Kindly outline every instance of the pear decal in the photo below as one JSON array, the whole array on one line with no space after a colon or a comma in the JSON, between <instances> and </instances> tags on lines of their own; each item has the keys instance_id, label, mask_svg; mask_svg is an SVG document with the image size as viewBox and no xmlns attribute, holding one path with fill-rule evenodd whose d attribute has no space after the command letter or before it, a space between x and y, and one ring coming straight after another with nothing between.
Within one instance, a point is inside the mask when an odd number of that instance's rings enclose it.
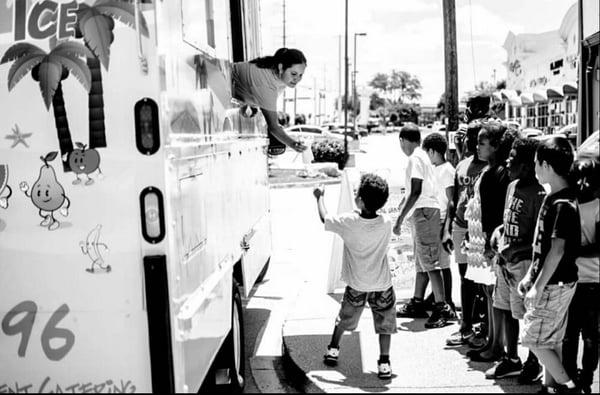
<instances>
[{"instance_id":1,"label":"pear decal","mask_svg":"<svg viewBox=\"0 0 600 395\"><path fill-rule=\"evenodd\" d=\"M54 212L59 211L62 216L67 217L70 205L70 201L66 195L63 186L57 181L55 170L49 163L57 157L58 153L54 151L49 153L44 157L39 157L44 164L40 168L38 177L29 193L29 186L27 182L21 182L19 186L26 196L30 198L35 206L39 209L39 214L43 219L40 225L48 228L48 230L55 230L60 227L60 223L54 216Z\"/></svg>"}]
</instances>

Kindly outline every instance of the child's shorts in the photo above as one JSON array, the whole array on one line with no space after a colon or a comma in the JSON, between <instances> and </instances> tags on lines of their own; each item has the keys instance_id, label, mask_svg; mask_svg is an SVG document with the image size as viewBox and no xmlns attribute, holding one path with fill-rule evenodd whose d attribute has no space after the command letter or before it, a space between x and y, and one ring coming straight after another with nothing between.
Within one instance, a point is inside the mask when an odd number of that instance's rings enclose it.
<instances>
[{"instance_id":1,"label":"child's shorts","mask_svg":"<svg viewBox=\"0 0 600 395\"><path fill-rule=\"evenodd\" d=\"M351 331L357 328L363 310L367 301L372 312L375 331L378 334L394 334L397 330L396 316L395 309L396 299L394 291L392 287L384 291L368 292L357 291L349 286L347 286L344 293L339 313L336 319L336 326L347 331Z\"/></svg>"},{"instance_id":2,"label":"child's shorts","mask_svg":"<svg viewBox=\"0 0 600 395\"><path fill-rule=\"evenodd\" d=\"M440 211L436 208L416 208L410 219L414 245L415 267L417 272L427 272L444 269L449 267L449 259L443 262L440 259L441 242L440 227Z\"/></svg>"},{"instance_id":3,"label":"child's shorts","mask_svg":"<svg viewBox=\"0 0 600 395\"><path fill-rule=\"evenodd\" d=\"M455 262L458 264L467 264L467 255L463 251L461 247L462 243L465 239L466 234L468 229L460 227L454 223L452 231L452 236L454 251Z\"/></svg>"},{"instance_id":4,"label":"child's shorts","mask_svg":"<svg viewBox=\"0 0 600 395\"><path fill-rule=\"evenodd\" d=\"M493 296L493 307L503 310L511 311L513 319L522 319L525 313L524 299L518 293L518 284L525 277L532 260L524 260L516 263L508 263L500 265L496 265L496 276L497 280Z\"/></svg>"},{"instance_id":5,"label":"child's shorts","mask_svg":"<svg viewBox=\"0 0 600 395\"><path fill-rule=\"evenodd\" d=\"M526 304L526 312L524 316L523 329L521 342L524 347L531 348L554 348L562 344L566 329L568 312L569 306L575 292L576 282L547 285L544 289L540 298L535 306Z\"/></svg>"}]
</instances>

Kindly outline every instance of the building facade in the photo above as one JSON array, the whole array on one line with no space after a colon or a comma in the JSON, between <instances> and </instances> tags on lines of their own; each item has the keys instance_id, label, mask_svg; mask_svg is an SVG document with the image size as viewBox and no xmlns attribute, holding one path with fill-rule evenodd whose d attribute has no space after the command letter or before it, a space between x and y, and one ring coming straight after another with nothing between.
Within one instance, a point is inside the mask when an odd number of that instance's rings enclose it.
<instances>
[{"instance_id":1,"label":"building facade","mask_svg":"<svg viewBox=\"0 0 600 395\"><path fill-rule=\"evenodd\" d=\"M579 99L581 103L579 110L579 133L578 137L580 142L599 129L600 125L600 62L599 58L600 38L600 22L598 16L600 13L600 2L597 0L578 0L579 14L579 27L582 39L580 45L580 62L581 66L579 76L580 86Z\"/></svg>"},{"instance_id":2,"label":"building facade","mask_svg":"<svg viewBox=\"0 0 600 395\"><path fill-rule=\"evenodd\" d=\"M503 46L507 53L507 88L495 94L496 99L505 101L505 119L519 123L522 128L534 128L550 133L564 126L577 123L578 115L578 76L580 36L578 26L578 5L576 2L567 12L557 30L536 34L520 34L508 33Z\"/></svg>"}]
</instances>

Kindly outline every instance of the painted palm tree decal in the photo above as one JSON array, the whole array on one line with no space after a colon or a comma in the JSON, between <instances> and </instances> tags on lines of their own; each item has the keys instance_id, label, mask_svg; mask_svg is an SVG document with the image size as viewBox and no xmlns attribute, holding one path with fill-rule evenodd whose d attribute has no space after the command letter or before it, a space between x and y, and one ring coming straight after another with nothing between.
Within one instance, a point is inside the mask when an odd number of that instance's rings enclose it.
<instances>
[{"instance_id":1,"label":"painted palm tree decal","mask_svg":"<svg viewBox=\"0 0 600 395\"><path fill-rule=\"evenodd\" d=\"M136 19L135 4L114 0L98 0L91 5L81 3L77 12L77 37L82 37L91 54L87 58L87 64L92 78L89 96L89 149L107 146L106 141L101 65L108 71L110 59L110 47L114 39L113 31L116 19L132 28L136 27ZM147 24L142 14L140 13L139 31L145 36L149 36Z\"/></svg>"},{"instance_id":2,"label":"painted palm tree decal","mask_svg":"<svg viewBox=\"0 0 600 395\"><path fill-rule=\"evenodd\" d=\"M81 59L88 56L89 50L79 43L67 41L52 46L51 51L47 52L37 46L27 43L18 43L10 47L0 60L0 64L13 61L8 73L8 90L10 91L31 71L32 78L39 83L41 93L45 106L49 110L52 103L63 166L65 171L69 171L68 155L73 151L73 146L63 96L61 81L67 78L71 73L89 93L91 82L91 77L89 69Z\"/></svg>"}]
</instances>

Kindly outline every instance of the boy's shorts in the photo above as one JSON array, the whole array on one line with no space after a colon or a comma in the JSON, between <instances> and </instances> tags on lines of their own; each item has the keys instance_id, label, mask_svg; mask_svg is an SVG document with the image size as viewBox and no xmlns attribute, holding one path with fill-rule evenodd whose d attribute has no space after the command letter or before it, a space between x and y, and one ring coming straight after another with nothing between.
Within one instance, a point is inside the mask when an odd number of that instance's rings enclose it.
<instances>
[{"instance_id":1,"label":"boy's shorts","mask_svg":"<svg viewBox=\"0 0 600 395\"><path fill-rule=\"evenodd\" d=\"M511 311L513 319L522 319L525 313L524 299L518 293L518 284L525 277L532 260L524 260L516 263L507 263L502 265L496 264L496 276L497 280L493 296L493 307L503 310Z\"/></svg>"},{"instance_id":2,"label":"boy's shorts","mask_svg":"<svg viewBox=\"0 0 600 395\"><path fill-rule=\"evenodd\" d=\"M566 329L568 312L569 306L575 292L576 282L547 285L544 289L540 298L535 306L526 304L526 311L523 321L523 330L521 340L523 346L529 348L543 348L547 349L554 348L562 344Z\"/></svg>"},{"instance_id":3,"label":"boy's shorts","mask_svg":"<svg viewBox=\"0 0 600 395\"><path fill-rule=\"evenodd\" d=\"M415 267L417 272L427 272L444 269L449 267L449 259L445 263L440 261L441 240L440 233L440 211L436 208L416 208L410 218L411 228L414 245Z\"/></svg>"},{"instance_id":4,"label":"boy's shorts","mask_svg":"<svg viewBox=\"0 0 600 395\"><path fill-rule=\"evenodd\" d=\"M467 255L462 252L461 245L465 238L467 232L467 228L458 227L460 226L453 224L452 236L454 251L455 262L458 264L467 264Z\"/></svg>"},{"instance_id":5,"label":"boy's shorts","mask_svg":"<svg viewBox=\"0 0 600 395\"><path fill-rule=\"evenodd\" d=\"M374 325L376 334L393 334L397 332L396 314L395 309L396 299L394 291L392 287L384 291L368 292L357 291L349 286L347 286L344 293L339 313L336 319L336 326L347 331L351 331L357 328L363 310L367 300L372 312Z\"/></svg>"}]
</instances>

